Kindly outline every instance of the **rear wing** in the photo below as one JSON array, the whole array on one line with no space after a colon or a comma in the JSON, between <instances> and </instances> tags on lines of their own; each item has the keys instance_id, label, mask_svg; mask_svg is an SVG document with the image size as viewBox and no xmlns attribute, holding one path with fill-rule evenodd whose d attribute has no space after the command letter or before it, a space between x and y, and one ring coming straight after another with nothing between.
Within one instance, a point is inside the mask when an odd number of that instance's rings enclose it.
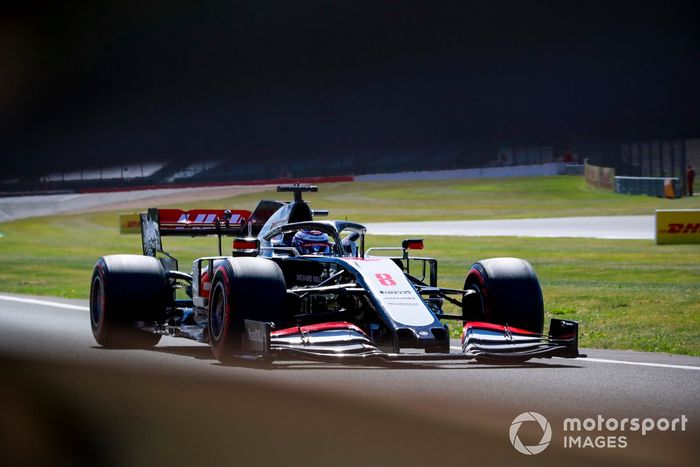
<instances>
[{"instance_id":1,"label":"rear wing","mask_svg":"<svg viewBox=\"0 0 700 467\"><path fill-rule=\"evenodd\" d=\"M149 208L147 212L140 215L143 255L155 257L157 253L161 253L173 260L163 249L161 237L166 236L217 236L219 241L219 255L222 255L221 240L222 236L239 236L245 232L245 237L250 238L258 235L268 220L281 208L291 203L281 201L262 200L253 212L246 210L198 209L186 211L177 209L165 209ZM318 190L316 186L296 184L278 186L278 192L293 192L295 199L291 207L298 207L299 214L295 217L293 208L286 222L310 221L314 215L327 215L327 211L312 211L301 197L301 192L314 192Z\"/></svg>"},{"instance_id":2,"label":"rear wing","mask_svg":"<svg viewBox=\"0 0 700 467\"><path fill-rule=\"evenodd\" d=\"M161 236L187 236L191 237L215 235L219 237L219 248L221 249L221 236L238 236L243 230L246 222L252 213L246 210L233 210L199 209L185 211L177 209L165 209L149 208L147 213L140 214L143 255L155 257L157 252L164 253Z\"/></svg>"}]
</instances>

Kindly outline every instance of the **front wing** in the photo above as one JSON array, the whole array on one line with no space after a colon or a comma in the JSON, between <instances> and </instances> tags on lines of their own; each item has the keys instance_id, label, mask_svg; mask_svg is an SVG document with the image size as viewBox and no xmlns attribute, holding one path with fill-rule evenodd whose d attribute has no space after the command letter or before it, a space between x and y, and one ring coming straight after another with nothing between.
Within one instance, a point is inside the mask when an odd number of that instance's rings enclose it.
<instances>
[{"instance_id":1,"label":"front wing","mask_svg":"<svg viewBox=\"0 0 700 467\"><path fill-rule=\"evenodd\" d=\"M346 322L333 322L282 329L273 331L269 323L245 320L246 332L243 343L243 350L246 355L275 359L299 358L326 361L340 361L377 359L385 361L454 360L471 360L501 362L523 361L532 358L548 358L553 357L574 358L582 356L578 350L578 325L575 321L551 319L549 334L545 335L507 326L481 322L467 322L464 326L461 342L461 352L439 353L419 353L413 349L396 352L387 352L377 347L371 339L356 325Z\"/></svg>"}]
</instances>

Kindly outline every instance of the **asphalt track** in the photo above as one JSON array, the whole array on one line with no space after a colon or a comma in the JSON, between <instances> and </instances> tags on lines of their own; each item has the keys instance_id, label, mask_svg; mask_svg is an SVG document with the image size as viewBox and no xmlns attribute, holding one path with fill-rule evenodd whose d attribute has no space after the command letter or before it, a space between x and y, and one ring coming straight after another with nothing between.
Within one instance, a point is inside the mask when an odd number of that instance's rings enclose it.
<instances>
[{"instance_id":1,"label":"asphalt track","mask_svg":"<svg viewBox=\"0 0 700 467\"><path fill-rule=\"evenodd\" d=\"M550 238L557 237L611 239L655 239L655 216L590 216L584 217L486 220L464 221L444 221L434 222L430 221L374 223L366 224L368 233L378 235L415 235L476 236L506 236Z\"/></svg>"},{"instance_id":2,"label":"asphalt track","mask_svg":"<svg viewBox=\"0 0 700 467\"><path fill-rule=\"evenodd\" d=\"M165 338L151 350L108 350L96 346L90 332L85 300L1 295L0 300L0 369L6 383L1 386L0 450L6 454L7 465L306 465L554 465L591 465L700 465L700 358L638 352L584 349L589 358L542 360L523 365L486 365L474 363L430 363L378 366L279 361L267 368L248 364L222 366L213 359L207 346L180 339ZM517 236L653 239L653 216L600 217L367 224L370 234L404 235ZM115 209L173 195L161 192L135 195L113 194L5 200L0 205L0 221L78 211ZM564 447L563 419L594 417L674 419L684 416L688 419L685 431L620 432L607 429L572 433L595 438L625 436L627 447ZM545 416L552 425L552 442L542 454L527 457L515 451L509 439L509 427L518 414L535 411ZM526 445L538 444L542 433L527 423L519 435Z\"/></svg>"},{"instance_id":3,"label":"asphalt track","mask_svg":"<svg viewBox=\"0 0 700 467\"><path fill-rule=\"evenodd\" d=\"M245 186L236 185L217 187L181 188L170 188L82 194L75 193L19 196L13 197L0 197L0 223L15 220L34 217L42 217L73 213L131 209L143 209L147 206L160 206L174 203L182 199L189 201L219 199L240 194L262 191L271 187L267 185Z\"/></svg>"},{"instance_id":4,"label":"asphalt track","mask_svg":"<svg viewBox=\"0 0 700 467\"><path fill-rule=\"evenodd\" d=\"M613 239L655 239L654 216L600 216L578 217L460 221L433 221L370 223L366 225L370 234L381 235L416 235L483 236L559 237ZM180 198L189 200L221 198L237 194L260 191L268 186L232 186L224 188L219 187L143 190L124 192L81 194L59 194L0 198L0 223L25 218L82 212L113 210L139 209L147 205L171 204Z\"/></svg>"},{"instance_id":5,"label":"asphalt track","mask_svg":"<svg viewBox=\"0 0 700 467\"><path fill-rule=\"evenodd\" d=\"M595 462L623 465L697 465L700 460L700 358L622 351L583 349L589 358L541 360L522 365L487 365L471 362L406 364L383 366L278 361L269 368L246 364L223 366L213 359L207 346L181 339L165 338L152 350L109 350L97 347L91 335L86 301L4 295L0 299L0 357L9 386L5 385L5 416L12 407L13 398L21 400L37 388L26 390L29 381L41 386L42 401L53 392L72 395L69 402L57 396L68 413L82 413L78 426L100 435L93 445L124 443L118 452L107 450L100 459L115 459L116 465L148 465L151 461L183 463L190 457L204 463L199 445L190 443L189 430L198 430L193 439L212 444L224 429L226 449L206 452L218 463L216 454L239 451L237 465L268 465L279 458L289 465L389 465L546 464L586 465ZM626 447L564 447L564 418L605 418L673 419L686 416L685 430L655 430L643 435L638 431L583 431L574 435L625 437ZM552 441L544 453L529 457L514 451L508 436L511 423L518 414L533 411L544 415L552 425ZM536 444L541 436L531 426L518 435L525 444ZM217 433L200 439L201 432L217 426ZM147 430L143 437L127 434L134 430ZM19 412L26 425L27 413ZM178 445L169 450L170 441ZM11 381L17 381L15 393Z\"/></svg>"}]
</instances>

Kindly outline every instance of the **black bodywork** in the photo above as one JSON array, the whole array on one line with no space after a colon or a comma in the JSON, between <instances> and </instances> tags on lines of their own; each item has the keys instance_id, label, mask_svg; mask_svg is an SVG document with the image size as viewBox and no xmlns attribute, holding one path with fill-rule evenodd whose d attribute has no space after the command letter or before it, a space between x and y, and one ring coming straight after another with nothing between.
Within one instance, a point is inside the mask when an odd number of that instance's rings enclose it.
<instances>
[{"instance_id":1,"label":"black bodywork","mask_svg":"<svg viewBox=\"0 0 700 467\"><path fill-rule=\"evenodd\" d=\"M279 358L286 356L327 359L379 358L387 360L418 359L443 360L475 359L502 361L520 361L535 357L578 357L578 324L572 321L553 319L547 335L534 320L520 320L527 328L510 326L509 321L488 308L496 306L489 295L510 285L508 281L497 278L500 263L530 268L529 263L513 259L487 260L483 262L491 272L490 282L482 283L487 270L471 271L463 290L438 287L438 262L433 258L412 256L409 252L422 247L422 240L408 239L399 247L365 249L365 227L354 222L317 219L328 212L312 210L301 194L318 188L305 185L278 186L278 191L294 193L293 202L263 200L254 211L223 211L171 212L152 208L141 216L144 255L159 259L169 297L158 319L138 320L134 323L142 331L154 334L178 336L211 343L212 315L223 312L229 301L217 302L211 292L226 290L227 300L232 300L230 294L251 293L242 309L235 310L235 354L248 357ZM179 271L177 260L163 251L161 236L217 236L220 255L195 259L190 274ZM234 271L272 261L281 272L278 278L262 278L283 284L283 300L271 301L265 289L248 280L249 290L238 290ZM298 230L319 230L328 234L334 249L331 255L301 255L285 241ZM462 321L461 352L451 352L449 329L443 320ZM541 292L533 271L520 278L534 292L524 299L541 308ZM234 237L231 255L222 255L222 238ZM443 311L446 302L461 312L449 315ZM276 303L274 313L262 313L268 303ZM177 299L176 290L184 290L187 299ZM217 283L226 280L225 287L217 288ZM525 313L543 314L526 308Z\"/></svg>"}]
</instances>

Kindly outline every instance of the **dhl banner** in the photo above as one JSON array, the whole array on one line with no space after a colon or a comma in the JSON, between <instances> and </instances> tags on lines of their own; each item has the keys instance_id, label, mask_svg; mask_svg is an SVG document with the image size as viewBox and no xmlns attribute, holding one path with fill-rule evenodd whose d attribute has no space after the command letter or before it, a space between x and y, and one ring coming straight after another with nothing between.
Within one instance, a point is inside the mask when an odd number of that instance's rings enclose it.
<instances>
[{"instance_id":1,"label":"dhl banner","mask_svg":"<svg viewBox=\"0 0 700 467\"><path fill-rule=\"evenodd\" d=\"M141 234L140 219L140 215L132 213L130 214L119 214L120 234Z\"/></svg>"},{"instance_id":2,"label":"dhl banner","mask_svg":"<svg viewBox=\"0 0 700 467\"><path fill-rule=\"evenodd\" d=\"M700 243L700 209L681 209L677 210L656 210L656 240L657 244Z\"/></svg>"}]
</instances>

